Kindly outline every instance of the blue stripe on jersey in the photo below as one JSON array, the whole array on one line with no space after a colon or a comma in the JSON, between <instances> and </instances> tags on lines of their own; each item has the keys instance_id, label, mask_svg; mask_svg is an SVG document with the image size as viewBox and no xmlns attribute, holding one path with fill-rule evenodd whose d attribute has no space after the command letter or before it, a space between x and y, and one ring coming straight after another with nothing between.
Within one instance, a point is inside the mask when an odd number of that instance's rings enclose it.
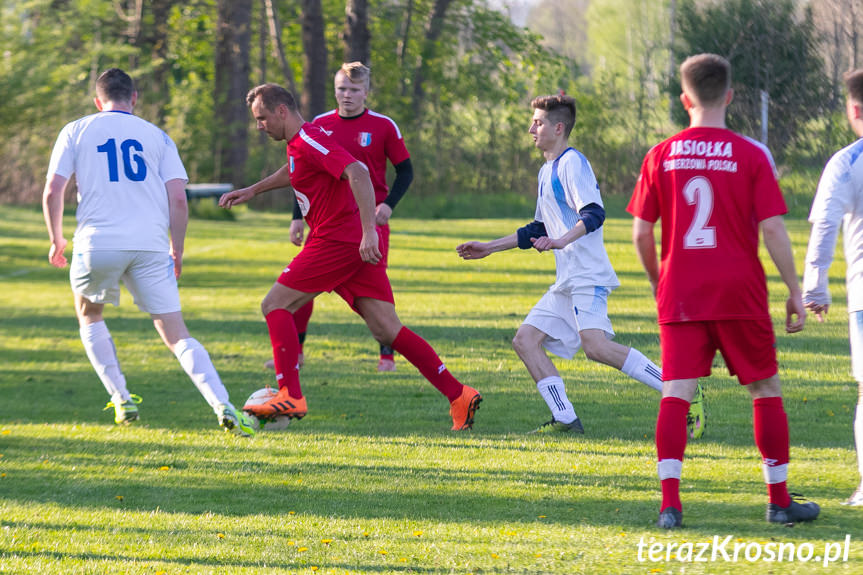
<instances>
[{"instance_id":1,"label":"blue stripe on jersey","mask_svg":"<svg viewBox=\"0 0 863 575\"><path fill-rule=\"evenodd\" d=\"M562 218L564 223L568 229L572 229L580 219L578 212L567 204L566 197L566 193L562 184L558 176L558 165L560 160L567 152L571 151L576 152L573 148L570 147L554 160L552 165L551 182L555 198L561 213Z\"/></svg>"}]
</instances>

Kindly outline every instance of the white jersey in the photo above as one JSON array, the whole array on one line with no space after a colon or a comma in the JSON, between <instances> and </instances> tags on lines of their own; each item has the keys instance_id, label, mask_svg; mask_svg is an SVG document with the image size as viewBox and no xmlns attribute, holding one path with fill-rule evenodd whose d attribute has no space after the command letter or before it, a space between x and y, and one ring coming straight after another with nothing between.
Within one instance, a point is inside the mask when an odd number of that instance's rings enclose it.
<instances>
[{"instance_id":1,"label":"white jersey","mask_svg":"<svg viewBox=\"0 0 863 575\"><path fill-rule=\"evenodd\" d=\"M78 191L77 227L73 240L75 253L100 250L168 251L169 208L165 182L174 179L188 180L186 172L173 141L158 127L130 113L115 111L107 111L87 116L66 125L60 133L54 146L48 170L48 179L54 174L67 178L76 175Z\"/></svg>"},{"instance_id":2,"label":"white jersey","mask_svg":"<svg viewBox=\"0 0 863 575\"><path fill-rule=\"evenodd\" d=\"M559 238L575 226L580 219L579 210L592 203L603 206L598 185L590 164L584 156L573 148L568 148L559 157L544 164L538 175L538 198L535 218L544 224L549 238ZM603 240L603 226L571 243L564 248L553 250L556 261L556 281L550 290L571 293L577 289L592 286L602 286L611 289L618 287L619 282L607 255Z\"/></svg>"},{"instance_id":3,"label":"white jersey","mask_svg":"<svg viewBox=\"0 0 863 575\"><path fill-rule=\"evenodd\" d=\"M849 313L863 310L863 138L834 154L827 164L821 176L809 218L812 228L805 263L803 289L803 301L826 305L831 302L828 285L828 270L833 259L840 223L843 227L844 250L847 267L846 277Z\"/></svg>"}]
</instances>

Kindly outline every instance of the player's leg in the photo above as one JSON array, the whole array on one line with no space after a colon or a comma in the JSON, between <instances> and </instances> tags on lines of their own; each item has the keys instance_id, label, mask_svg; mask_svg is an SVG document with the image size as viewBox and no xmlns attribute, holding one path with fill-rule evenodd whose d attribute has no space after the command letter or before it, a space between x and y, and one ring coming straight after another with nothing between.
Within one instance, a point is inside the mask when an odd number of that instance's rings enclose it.
<instances>
[{"instance_id":1,"label":"player's leg","mask_svg":"<svg viewBox=\"0 0 863 575\"><path fill-rule=\"evenodd\" d=\"M293 315L298 336L299 349L298 354L298 365L301 369L304 364L304 343L306 338L308 325L314 308L314 300L312 300L293 313ZM274 359L269 359L264 363L266 369L274 369Z\"/></svg>"},{"instance_id":2,"label":"player's leg","mask_svg":"<svg viewBox=\"0 0 863 575\"><path fill-rule=\"evenodd\" d=\"M848 500L844 502L846 505L863 506L863 311L849 313L849 327L852 370L853 375L858 384L858 394L853 427L860 483L855 491Z\"/></svg>"},{"instance_id":3,"label":"player's leg","mask_svg":"<svg viewBox=\"0 0 863 575\"><path fill-rule=\"evenodd\" d=\"M683 460L687 441L687 415L700 378L709 375L716 348L710 334L708 322L683 322L659 325L661 352L665 378L656 426L655 438L657 450L658 472L663 496L657 526L669 529L682 525L682 504L679 491Z\"/></svg>"},{"instance_id":4,"label":"player's leg","mask_svg":"<svg viewBox=\"0 0 863 575\"><path fill-rule=\"evenodd\" d=\"M119 303L119 279L126 265L124 255L111 252L74 253L70 270L70 281L74 295L76 314L79 324L79 334L89 360L111 398L109 406L114 408L116 423L129 423L138 419L138 409L132 396L127 389L125 378L120 366L112 336L103 318L104 303L111 303L115 305Z\"/></svg>"},{"instance_id":5,"label":"player's leg","mask_svg":"<svg viewBox=\"0 0 863 575\"><path fill-rule=\"evenodd\" d=\"M775 348L775 339L771 319L739 321L722 321L714 323L715 337L730 372L737 375L739 382L746 387L753 401L753 428L755 442L762 456L762 467L769 498L767 517L768 522L791 523L816 519L819 512L818 504L810 502L801 504L791 499L787 487L787 480L789 457L789 435L787 415L784 409Z\"/></svg>"},{"instance_id":6,"label":"player's leg","mask_svg":"<svg viewBox=\"0 0 863 575\"><path fill-rule=\"evenodd\" d=\"M687 441L687 413L698 383L696 378L671 380L664 382L661 402L657 419L655 435L658 463L657 468L661 486L662 499L657 526L668 529L682 526L682 504L679 491L683 460Z\"/></svg>"},{"instance_id":7,"label":"player's leg","mask_svg":"<svg viewBox=\"0 0 863 575\"><path fill-rule=\"evenodd\" d=\"M564 382L555 366L543 348L543 344L550 336L530 323L523 323L518 329L512 341L513 348L536 383L537 389L551 412L553 418L534 431L539 433L558 432L567 432L584 433L583 427L567 395ZM541 319L537 312L533 311L529 317L532 322L541 324Z\"/></svg>"},{"instance_id":8,"label":"player's leg","mask_svg":"<svg viewBox=\"0 0 863 575\"><path fill-rule=\"evenodd\" d=\"M566 294L549 291L533 307L517 331L513 341L514 349L527 368L537 385L537 389L552 412L552 420L543 424L535 431L544 432L557 431L583 433L583 426L566 394L564 382L547 354L546 350L561 358L572 359L581 347L581 341L573 310L572 298Z\"/></svg>"},{"instance_id":9,"label":"player's leg","mask_svg":"<svg viewBox=\"0 0 863 575\"><path fill-rule=\"evenodd\" d=\"M421 337L400 323L393 302L366 297L357 297L353 302L353 306L364 319L376 340L389 345L413 364L429 382L449 400L453 419L453 430L468 429L472 427L474 414L482 398L476 390L459 382L448 370L432 347Z\"/></svg>"},{"instance_id":10,"label":"player's leg","mask_svg":"<svg viewBox=\"0 0 863 575\"><path fill-rule=\"evenodd\" d=\"M384 343L379 342L380 355L377 368L378 372L391 372L396 370L394 350L391 346ZM388 257L390 233L389 224L375 227L379 238L379 246L382 256L381 260L378 265L382 265L385 269L388 265Z\"/></svg>"}]
</instances>

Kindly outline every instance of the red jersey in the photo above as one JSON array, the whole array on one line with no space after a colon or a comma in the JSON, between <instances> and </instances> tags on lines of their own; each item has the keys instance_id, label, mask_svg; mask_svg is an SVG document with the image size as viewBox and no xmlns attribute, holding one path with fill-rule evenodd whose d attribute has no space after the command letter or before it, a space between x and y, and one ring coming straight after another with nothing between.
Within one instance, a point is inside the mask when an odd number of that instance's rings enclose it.
<instances>
[{"instance_id":1,"label":"red jersey","mask_svg":"<svg viewBox=\"0 0 863 575\"><path fill-rule=\"evenodd\" d=\"M658 323L730 319L769 319L766 279L758 254L760 220L786 213L787 209L777 182L772 158L766 146L726 129L697 127L687 129L657 145L648 152L627 211L634 216L650 222L662 221L660 276L657 291Z\"/></svg>"},{"instance_id":2,"label":"red jersey","mask_svg":"<svg viewBox=\"0 0 863 575\"><path fill-rule=\"evenodd\" d=\"M375 205L382 203L387 197L389 190L386 179L387 159L394 165L399 164L410 157L398 127L391 118L367 109L358 116L350 118L341 118L335 109L313 118L313 123L321 127L340 145L357 159L361 161L368 167L375 192Z\"/></svg>"},{"instance_id":3,"label":"red jersey","mask_svg":"<svg viewBox=\"0 0 863 575\"><path fill-rule=\"evenodd\" d=\"M356 160L316 125L306 122L288 143L287 153L290 170L290 180L303 215L310 229L309 239L322 238L359 244L362 237L362 228L357 205L348 181L340 178L345 168Z\"/></svg>"}]
</instances>

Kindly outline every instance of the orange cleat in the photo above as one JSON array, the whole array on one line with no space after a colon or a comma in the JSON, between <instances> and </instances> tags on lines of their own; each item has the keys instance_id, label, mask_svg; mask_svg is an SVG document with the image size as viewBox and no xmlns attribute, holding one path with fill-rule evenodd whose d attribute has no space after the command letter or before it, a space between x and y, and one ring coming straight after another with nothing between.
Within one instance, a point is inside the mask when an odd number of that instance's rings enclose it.
<instances>
[{"instance_id":1,"label":"orange cleat","mask_svg":"<svg viewBox=\"0 0 863 575\"><path fill-rule=\"evenodd\" d=\"M451 402L450 413L453 420L453 426L450 430L460 430L471 429L473 425L475 412L479 407L482 397L478 391L470 387L465 385L460 396Z\"/></svg>"},{"instance_id":2,"label":"orange cleat","mask_svg":"<svg viewBox=\"0 0 863 575\"><path fill-rule=\"evenodd\" d=\"M246 404L242 410L248 412L258 417L271 418L275 416L286 416L290 418L302 419L307 413L307 403L305 397L295 398L290 396L286 387L280 389L272 398L264 403L258 404Z\"/></svg>"}]
</instances>

